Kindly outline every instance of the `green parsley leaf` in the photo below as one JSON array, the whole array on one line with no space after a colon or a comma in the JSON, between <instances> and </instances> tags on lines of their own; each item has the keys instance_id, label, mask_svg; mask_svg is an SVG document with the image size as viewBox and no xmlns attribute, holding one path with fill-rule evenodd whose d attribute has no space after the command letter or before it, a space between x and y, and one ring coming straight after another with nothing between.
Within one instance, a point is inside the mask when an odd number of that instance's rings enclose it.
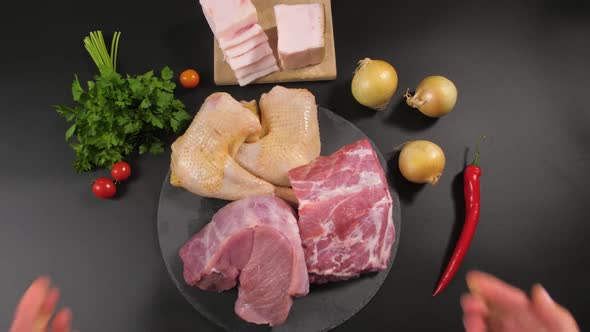
<instances>
[{"instance_id":1,"label":"green parsley leaf","mask_svg":"<svg viewBox=\"0 0 590 332\"><path fill-rule=\"evenodd\" d=\"M185 128L192 117L185 110L184 104L174 97L173 91L168 91L167 87L174 86L173 82L154 76L151 72L141 75L124 77L107 67L88 84L88 90L84 91L76 78L72 86L72 92L76 103L75 107L55 106L56 112L68 122L73 122L64 136L72 142L71 146L76 155L74 167L79 173L102 167L109 167L134 152L158 154L164 151L165 143L160 139L171 133L176 133ZM164 77L171 77L167 73Z\"/></svg>"},{"instance_id":2,"label":"green parsley leaf","mask_svg":"<svg viewBox=\"0 0 590 332\"><path fill-rule=\"evenodd\" d=\"M162 108L167 109L174 98L173 94L164 92L163 92L159 94L157 98L157 103L156 103L159 108Z\"/></svg>"},{"instance_id":3,"label":"green parsley leaf","mask_svg":"<svg viewBox=\"0 0 590 332\"><path fill-rule=\"evenodd\" d=\"M154 127L162 129L164 128L164 123L160 118L156 116L152 116L151 121L151 123Z\"/></svg>"},{"instance_id":4,"label":"green parsley leaf","mask_svg":"<svg viewBox=\"0 0 590 332\"><path fill-rule=\"evenodd\" d=\"M147 152L148 150L149 152L149 146L146 144L141 144L139 147L139 154L141 155Z\"/></svg>"},{"instance_id":5,"label":"green parsley leaf","mask_svg":"<svg viewBox=\"0 0 590 332\"><path fill-rule=\"evenodd\" d=\"M143 99L140 105L139 104L139 108L145 109L149 109L152 105L150 101L147 99Z\"/></svg>"},{"instance_id":6,"label":"green parsley leaf","mask_svg":"<svg viewBox=\"0 0 590 332\"><path fill-rule=\"evenodd\" d=\"M68 122L71 122L75 116L75 111L69 107L57 105L55 106L56 112Z\"/></svg>"},{"instance_id":7,"label":"green parsley leaf","mask_svg":"<svg viewBox=\"0 0 590 332\"><path fill-rule=\"evenodd\" d=\"M69 129L66 131L65 138L66 141L69 141L70 139L74 134L76 130L77 125L76 124L72 124Z\"/></svg>"},{"instance_id":8,"label":"green parsley leaf","mask_svg":"<svg viewBox=\"0 0 590 332\"><path fill-rule=\"evenodd\" d=\"M149 148L149 152L152 154L159 154L164 152L164 143L160 141L156 141L151 144Z\"/></svg>"},{"instance_id":9,"label":"green parsley leaf","mask_svg":"<svg viewBox=\"0 0 590 332\"><path fill-rule=\"evenodd\" d=\"M80 98L83 92L84 92L78 79L76 75L75 78L75 79L72 84L72 92L73 100L76 101L80 101Z\"/></svg>"},{"instance_id":10,"label":"green parsley leaf","mask_svg":"<svg viewBox=\"0 0 590 332\"><path fill-rule=\"evenodd\" d=\"M192 118L190 114L184 110L180 110L176 112L175 112L170 119L170 125L174 133L176 133L180 131L182 125Z\"/></svg>"},{"instance_id":11,"label":"green parsley leaf","mask_svg":"<svg viewBox=\"0 0 590 332\"><path fill-rule=\"evenodd\" d=\"M128 81L128 85L132 93L138 96L144 87L140 80L136 78L128 78L127 81Z\"/></svg>"},{"instance_id":12,"label":"green parsley leaf","mask_svg":"<svg viewBox=\"0 0 590 332\"><path fill-rule=\"evenodd\" d=\"M163 68L161 72L161 78L166 81L168 81L172 79L173 77L173 71L167 66Z\"/></svg>"}]
</instances>

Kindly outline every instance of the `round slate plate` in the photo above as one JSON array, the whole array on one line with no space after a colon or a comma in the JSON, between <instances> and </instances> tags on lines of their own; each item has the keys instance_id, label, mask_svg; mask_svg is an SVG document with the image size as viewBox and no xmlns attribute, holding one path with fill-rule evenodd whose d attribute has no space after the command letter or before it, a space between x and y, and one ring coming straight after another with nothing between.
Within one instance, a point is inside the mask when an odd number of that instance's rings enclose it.
<instances>
[{"instance_id":1,"label":"round slate plate","mask_svg":"<svg viewBox=\"0 0 590 332\"><path fill-rule=\"evenodd\" d=\"M401 214L398 195L390 186L393 202L393 216L396 232L396 237L388 270L378 273L368 274L354 280L324 285L312 285L308 296L295 299L287 321L283 325L273 328L248 323L240 319L234 312L234 303L237 298L237 289L219 293L202 291L195 287L188 286L183 279L183 265L178 253L181 246L210 221L213 214L229 202L221 200L199 197L181 188L177 188L169 185L169 173L162 186L158 210L158 232L161 251L169 273L182 294L202 315L228 331L250 332L267 331L298 331L313 332L326 331L337 326L353 316L368 303L378 290L386 278L396 254L399 242ZM367 137L362 131L348 121L326 109L320 108L318 114L322 146L322 155L329 155L345 145ZM386 162L380 152L377 152L383 167L387 167Z\"/></svg>"}]
</instances>

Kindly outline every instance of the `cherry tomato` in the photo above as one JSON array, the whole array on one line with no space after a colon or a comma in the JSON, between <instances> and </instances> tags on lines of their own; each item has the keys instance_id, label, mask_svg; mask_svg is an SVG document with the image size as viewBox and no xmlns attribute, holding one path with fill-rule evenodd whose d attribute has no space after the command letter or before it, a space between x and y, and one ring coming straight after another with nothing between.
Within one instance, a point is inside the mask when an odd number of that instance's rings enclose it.
<instances>
[{"instance_id":1,"label":"cherry tomato","mask_svg":"<svg viewBox=\"0 0 590 332\"><path fill-rule=\"evenodd\" d=\"M181 85L185 88L193 88L197 87L200 81L200 79L199 75L196 71L192 69L188 69L188 70L183 71L180 76L180 81Z\"/></svg>"},{"instance_id":2,"label":"cherry tomato","mask_svg":"<svg viewBox=\"0 0 590 332\"><path fill-rule=\"evenodd\" d=\"M104 198L104 199L113 197L116 193L116 187L111 179L105 177L101 177L94 181L92 188L93 193L99 198Z\"/></svg>"},{"instance_id":3,"label":"cherry tomato","mask_svg":"<svg viewBox=\"0 0 590 332\"><path fill-rule=\"evenodd\" d=\"M118 162L112 167L111 172L112 177L117 181L124 181L130 177L131 173L131 168L129 164L123 161L119 162Z\"/></svg>"}]
</instances>

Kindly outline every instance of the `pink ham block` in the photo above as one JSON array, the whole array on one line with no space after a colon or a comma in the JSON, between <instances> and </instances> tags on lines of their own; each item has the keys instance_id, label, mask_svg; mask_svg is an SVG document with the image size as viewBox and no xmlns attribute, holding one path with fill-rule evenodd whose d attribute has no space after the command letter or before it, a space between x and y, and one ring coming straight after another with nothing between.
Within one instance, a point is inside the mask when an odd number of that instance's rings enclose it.
<instances>
[{"instance_id":1,"label":"pink ham block","mask_svg":"<svg viewBox=\"0 0 590 332\"><path fill-rule=\"evenodd\" d=\"M246 76L238 80L239 85L242 86L248 85L250 83L260 78L277 71L279 70L278 65L274 64L271 66L266 68Z\"/></svg>"},{"instance_id":2,"label":"pink ham block","mask_svg":"<svg viewBox=\"0 0 590 332\"><path fill-rule=\"evenodd\" d=\"M250 0L200 0L203 12L208 22L211 29L216 37L220 40L231 40L247 29L258 22L258 18L256 9Z\"/></svg>"},{"instance_id":3,"label":"pink ham block","mask_svg":"<svg viewBox=\"0 0 590 332\"><path fill-rule=\"evenodd\" d=\"M228 58L237 57L246 53L254 48L259 45L268 41L267 35L263 31L261 33L247 40L242 43L230 48L223 50L225 57Z\"/></svg>"},{"instance_id":4,"label":"pink ham block","mask_svg":"<svg viewBox=\"0 0 590 332\"><path fill-rule=\"evenodd\" d=\"M325 27L325 23L324 8L322 4L315 3L311 4L287 5L275 5L274 9L277 27L278 37L278 51L282 69L295 69L320 63L324 60L325 54L325 43L324 39Z\"/></svg>"},{"instance_id":5,"label":"pink ham block","mask_svg":"<svg viewBox=\"0 0 590 332\"><path fill-rule=\"evenodd\" d=\"M234 71L243 68L256 62L267 56L267 55L272 54L272 50L268 43L262 43L257 46L244 54L237 57L230 58L226 58L227 62Z\"/></svg>"},{"instance_id":6,"label":"pink ham block","mask_svg":"<svg viewBox=\"0 0 590 332\"><path fill-rule=\"evenodd\" d=\"M255 24L251 26L241 30L234 38L230 39L218 39L219 45L222 50L228 49L238 45L264 32L263 28L259 24Z\"/></svg>"}]
</instances>

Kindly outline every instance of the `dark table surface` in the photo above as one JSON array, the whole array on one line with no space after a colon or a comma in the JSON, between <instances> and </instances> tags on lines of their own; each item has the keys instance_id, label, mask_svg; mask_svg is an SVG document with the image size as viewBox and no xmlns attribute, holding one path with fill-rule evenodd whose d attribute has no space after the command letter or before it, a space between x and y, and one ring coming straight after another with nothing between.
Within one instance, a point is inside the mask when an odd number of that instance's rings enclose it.
<instances>
[{"instance_id":1,"label":"dark table surface","mask_svg":"<svg viewBox=\"0 0 590 332\"><path fill-rule=\"evenodd\" d=\"M484 269L524 289L539 281L561 302L573 312L583 328L590 328L589 261L590 133L589 85L590 11L583 1L478 2L468 1L335 1L333 7L339 79L329 82L286 84L291 87L306 87L316 95L318 103L354 122L372 138L385 155L405 140L428 139L442 145L448 159L445 173L437 187L419 187L395 180L402 199L402 231L399 251L391 272L379 293L359 314L335 330L356 331L369 326L376 331L456 331L462 329L459 297L466 289L463 279L467 269ZM49 105L71 102L70 87L74 72L86 81L95 70L80 41L90 30L123 31L119 53L120 72L137 73L170 65L176 72L192 66L203 74L200 88L178 93L193 114L207 95L215 91L228 91L238 98L253 99L272 86L216 87L212 80L212 35L195 1L109 0L98 2L60 0L33 3L24 1L5 3L2 16L3 46L0 55L0 88L2 99L0 126L0 253L2 268L0 275L0 330L6 330L15 305L32 278L48 273L63 291L63 302L73 307L76 326L82 331L219 331L190 307L171 282L160 254L156 230L156 213L160 187L168 169L169 155L143 156L134 161L134 176L116 200L99 200L91 195L90 182L107 171L76 175L71 166L74 155L64 141L65 123ZM440 297L430 297L452 237L454 227L461 225L461 173L467 147L472 147L480 133L489 136L482 148L482 208L480 224L473 244L456 279ZM381 58L395 64L400 78L393 108L377 114L356 104L350 94L350 80L356 61L364 57ZM431 121L402 105L401 94L432 73L448 76L458 85L459 97L455 111L438 121Z\"/></svg>"}]
</instances>

